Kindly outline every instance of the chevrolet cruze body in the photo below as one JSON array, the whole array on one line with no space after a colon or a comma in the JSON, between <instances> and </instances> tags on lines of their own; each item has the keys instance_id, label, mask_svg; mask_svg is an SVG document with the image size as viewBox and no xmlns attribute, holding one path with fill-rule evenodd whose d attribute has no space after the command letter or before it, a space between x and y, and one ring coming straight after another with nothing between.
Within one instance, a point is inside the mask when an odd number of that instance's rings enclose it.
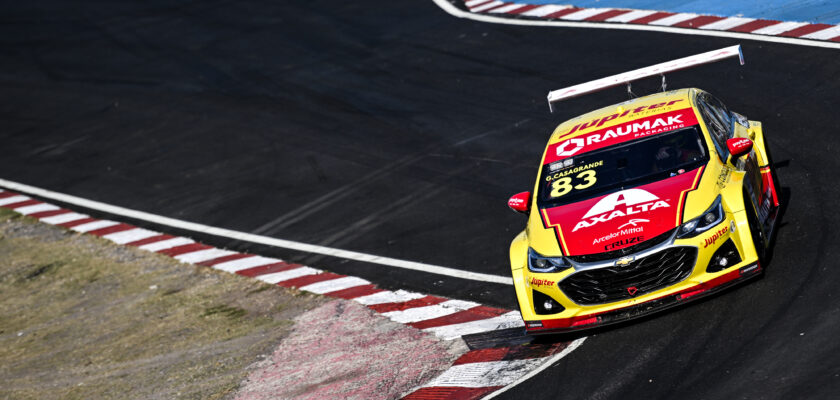
<instances>
[{"instance_id":1,"label":"chevrolet cruze body","mask_svg":"<svg viewBox=\"0 0 840 400\"><path fill-rule=\"evenodd\" d=\"M526 227L513 241L510 248L511 269L519 305L528 333L547 333L589 328L644 315L701 297L760 274L780 206L761 123L729 110L722 101L701 90L692 88L654 94L596 110L560 124L549 138L533 190L512 196L508 206L529 216Z\"/></svg>"}]
</instances>

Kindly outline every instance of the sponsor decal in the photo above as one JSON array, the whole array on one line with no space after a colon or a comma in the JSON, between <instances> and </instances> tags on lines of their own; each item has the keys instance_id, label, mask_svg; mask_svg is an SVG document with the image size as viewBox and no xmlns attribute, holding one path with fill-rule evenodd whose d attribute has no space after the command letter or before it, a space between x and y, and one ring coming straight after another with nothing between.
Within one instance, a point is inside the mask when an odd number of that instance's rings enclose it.
<instances>
[{"instance_id":1,"label":"sponsor decal","mask_svg":"<svg viewBox=\"0 0 840 400\"><path fill-rule=\"evenodd\" d=\"M703 247L705 248L711 245L715 244L716 241L728 232L729 232L729 226L724 226L724 227L720 229L716 232L710 237L709 238L705 238L704 241L705 242Z\"/></svg>"},{"instance_id":2,"label":"sponsor decal","mask_svg":"<svg viewBox=\"0 0 840 400\"><path fill-rule=\"evenodd\" d=\"M692 108L687 108L638 119L606 128L593 131L580 137L570 138L550 145L544 163L549 164L586 151L591 151L631 140L674 130L698 124Z\"/></svg>"},{"instance_id":3,"label":"sponsor decal","mask_svg":"<svg viewBox=\"0 0 840 400\"><path fill-rule=\"evenodd\" d=\"M619 229L623 229L626 227L631 226L635 227L639 226L636 224L651 222L647 219L637 218L639 219L633 218L635 219L632 219L628 222L620 226L619 225ZM641 230L638 231L641 232Z\"/></svg>"},{"instance_id":4,"label":"sponsor decal","mask_svg":"<svg viewBox=\"0 0 840 400\"><path fill-rule=\"evenodd\" d=\"M565 141L556 148L556 153L558 157L569 156L573 155L579 151L584 148L584 139L580 138L573 138Z\"/></svg>"},{"instance_id":5,"label":"sponsor decal","mask_svg":"<svg viewBox=\"0 0 840 400\"><path fill-rule=\"evenodd\" d=\"M631 287L629 287L626 289L628 293L630 296L634 296L638 291L637 287L633 286Z\"/></svg>"},{"instance_id":6,"label":"sponsor decal","mask_svg":"<svg viewBox=\"0 0 840 400\"><path fill-rule=\"evenodd\" d=\"M613 250L614 249L640 243L644 240L644 236L635 236L637 237L632 237L621 239L617 241L608 244L604 246L605 251Z\"/></svg>"},{"instance_id":7,"label":"sponsor decal","mask_svg":"<svg viewBox=\"0 0 840 400\"><path fill-rule=\"evenodd\" d=\"M593 254L603 252L606 245L624 238L642 236L647 239L657 236L679 225L681 221L682 198L686 192L694 188L703 170L702 167L682 174L637 187L633 187L591 198L540 209L540 216L546 228L554 228L558 243L565 255ZM553 186L555 182L562 182L576 175L569 175L547 184ZM599 169L592 169L581 173L591 173ZM584 181L575 179L569 185ZM702 239L694 238L702 245ZM616 246L613 251L621 248Z\"/></svg>"},{"instance_id":8,"label":"sponsor decal","mask_svg":"<svg viewBox=\"0 0 840 400\"><path fill-rule=\"evenodd\" d=\"M650 110L657 110L663 107L675 105L673 104L683 101L683 98L666 103L659 103L647 106L643 106L626 110L621 113L612 114L604 117L600 117L586 123L574 125L564 136L571 134L579 130L583 130L594 127L599 127L612 120L632 114L636 114L643 113Z\"/></svg>"},{"instance_id":9,"label":"sponsor decal","mask_svg":"<svg viewBox=\"0 0 840 400\"><path fill-rule=\"evenodd\" d=\"M550 172L554 172L558 170L570 167L574 165L574 160L573 158L569 158L561 161L555 162L549 165L549 170Z\"/></svg>"},{"instance_id":10,"label":"sponsor decal","mask_svg":"<svg viewBox=\"0 0 840 400\"><path fill-rule=\"evenodd\" d=\"M556 283L553 281L545 279L540 279L532 277L528 283L532 286L538 287L543 286L552 286Z\"/></svg>"},{"instance_id":11,"label":"sponsor decal","mask_svg":"<svg viewBox=\"0 0 840 400\"><path fill-rule=\"evenodd\" d=\"M716 183L718 187L723 188L725 187L729 179L732 170L728 166L724 165L722 170L717 179Z\"/></svg>"},{"instance_id":12,"label":"sponsor decal","mask_svg":"<svg viewBox=\"0 0 840 400\"><path fill-rule=\"evenodd\" d=\"M584 215L583 219L576 224L572 231L575 232L582 228L588 228L600 223L609 221L616 218L643 213L655 210L659 208L669 208L669 204L646 190L637 188L633 189L629 189L608 195L600 200Z\"/></svg>"},{"instance_id":13,"label":"sponsor decal","mask_svg":"<svg viewBox=\"0 0 840 400\"><path fill-rule=\"evenodd\" d=\"M594 239L592 244L594 245L599 243L603 243L621 236L643 233L644 229L643 227L632 227L630 228L624 229L614 232L602 237Z\"/></svg>"}]
</instances>

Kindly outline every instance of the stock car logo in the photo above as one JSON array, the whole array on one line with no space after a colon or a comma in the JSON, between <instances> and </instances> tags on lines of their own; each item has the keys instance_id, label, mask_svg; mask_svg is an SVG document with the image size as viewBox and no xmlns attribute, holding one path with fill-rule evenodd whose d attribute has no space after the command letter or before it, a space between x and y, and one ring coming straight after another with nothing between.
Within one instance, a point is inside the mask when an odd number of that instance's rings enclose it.
<instances>
[{"instance_id":1,"label":"stock car logo","mask_svg":"<svg viewBox=\"0 0 840 400\"><path fill-rule=\"evenodd\" d=\"M619 258L619 259L615 261L614 265L617 267L623 267L628 265L634 261L635 260L635 256L627 256L625 257Z\"/></svg>"},{"instance_id":2,"label":"stock car logo","mask_svg":"<svg viewBox=\"0 0 840 400\"><path fill-rule=\"evenodd\" d=\"M582 220L578 222L572 230L573 233L582 228L590 227L602 222L606 222L616 218L642 213L665 207L670 207L666 202L661 200L655 195L643 189L634 188L621 191L608 195L597 202L584 216Z\"/></svg>"}]
</instances>

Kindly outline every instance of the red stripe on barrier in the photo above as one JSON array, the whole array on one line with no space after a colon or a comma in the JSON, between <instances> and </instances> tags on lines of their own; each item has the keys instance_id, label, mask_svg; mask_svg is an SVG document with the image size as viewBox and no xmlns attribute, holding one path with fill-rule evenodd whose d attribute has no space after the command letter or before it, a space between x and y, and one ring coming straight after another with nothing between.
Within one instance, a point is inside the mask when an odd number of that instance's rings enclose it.
<instances>
[{"instance_id":1,"label":"red stripe on barrier","mask_svg":"<svg viewBox=\"0 0 840 400\"><path fill-rule=\"evenodd\" d=\"M206 245L199 243L191 243L189 244L183 245L157 251L157 253L167 255L171 257L174 257L179 255L198 251L212 248L214 247Z\"/></svg>"},{"instance_id":2,"label":"red stripe on barrier","mask_svg":"<svg viewBox=\"0 0 840 400\"><path fill-rule=\"evenodd\" d=\"M402 398L405 400L436 400L440 399L457 400L469 400L478 399L486 395L503 387L504 386L493 386L491 387L470 388L462 387L427 387L421 388Z\"/></svg>"},{"instance_id":3,"label":"red stripe on barrier","mask_svg":"<svg viewBox=\"0 0 840 400\"><path fill-rule=\"evenodd\" d=\"M780 23L780 21L759 19L732 28L727 31L748 33L762 28Z\"/></svg>"},{"instance_id":4,"label":"red stripe on barrier","mask_svg":"<svg viewBox=\"0 0 840 400\"><path fill-rule=\"evenodd\" d=\"M239 253L235 253L237 254L233 254L216 258L209 260L203 261L195 264L199 265L211 267L211 266L225 262L230 261L251 257L256 257L252 254Z\"/></svg>"},{"instance_id":5,"label":"red stripe on barrier","mask_svg":"<svg viewBox=\"0 0 840 400\"><path fill-rule=\"evenodd\" d=\"M340 298L349 300L350 299L356 298L373 294L384 291L386 290L378 288L374 285L370 284L368 285L363 285L327 293L323 294L327 296Z\"/></svg>"},{"instance_id":6,"label":"red stripe on barrier","mask_svg":"<svg viewBox=\"0 0 840 400\"><path fill-rule=\"evenodd\" d=\"M702 15L673 25L671 25L675 27L694 28L700 27L724 19L723 17L712 16Z\"/></svg>"},{"instance_id":7,"label":"red stripe on barrier","mask_svg":"<svg viewBox=\"0 0 840 400\"><path fill-rule=\"evenodd\" d=\"M541 18L558 18L568 14L583 10L583 8L572 7L570 8L564 9L544 16Z\"/></svg>"},{"instance_id":8,"label":"red stripe on barrier","mask_svg":"<svg viewBox=\"0 0 840 400\"><path fill-rule=\"evenodd\" d=\"M254 277L298 268L304 266L300 264L281 262L270 264L246 269L235 272L240 275L250 277Z\"/></svg>"},{"instance_id":9,"label":"red stripe on barrier","mask_svg":"<svg viewBox=\"0 0 840 400\"><path fill-rule=\"evenodd\" d=\"M91 222L98 221L98 220L99 219L87 217L89 218L85 218L77 220L67 222L59 224L56 225L67 228L70 228Z\"/></svg>"},{"instance_id":10,"label":"red stripe on barrier","mask_svg":"<svg viewBox=\"0 0 840 400\"><path fill-rule=\"evenodd\" d=\"M840 36L830 39L830 41L839 42L840 42Z\"/></svg>"},{"instance_id":11,"label":"red stripe on barrier","mask_svg":"<svg viewBox=\"0 0 840 400\"><path fill-rule=\"evenodd\" d=\"M480 11L482 13L487 13L498 8L499 8L510 5L513 3L508 3L506 2L499 5Z\"/></svg>"},{"instance_id":12,"label":"red stripe on barrier","mask_svg":"<svg viewBox=\"0 0 840 400\"><path fill-rule=\"evenodd\" d=\"M302 287L311 284L334 279L345 277L345 275L340 275L332 273L326 272L322 272L324 273L308 275L283 281L276 283L280 286L289 287Z\"/></svg>"},{"instance_id":13,"label":"red stripe on barrier","mask_svg":"<svg viewBox=\"0 0 840 400\"><path fill-rule=\"evenodd\" d=\"M9 197L17 196L18 194L14 192L4 191L5 192L0 192L0 199L6 198Z\"/></svg>"},{"instance_id":14,"label":"red stripe on barrier","mask_svg":"<svg viewBox=\"0 0 840 400\"><path fill-rule=\"evenodd\" d=\"M164 234L154 236L147 238L127 243L125 245L136 246L140 246L161 241L170 239L175 238L175 236Z\"/></svg>"},{"instance_id":15,"label":"red stripe on barrier","mask_svg":"<svg viewBox=\"0 0 840 400\"><path fill-rule=\"evenodd\" d=\"M2 206L2 207L10 209L26 206L39 204L43 203L41 201L30 199L31 200L26 200L14 203L7 204Z\"/></svg>"},{"instance_id":16,"label":"red stripe on barrier","mask_svg":"<svg viewBox=\"0 0 840 400\"><path fill-rule=\"evenodd\" d=\"M428 306L438 304L449 300L447 299L434 296L424 296L426 297L410 300L405 302L389 303L370 305L367 307L379 313L381 313L396 311L402 311L407 309Z\"/></svg>"},{"instance_id":17,"label":"red stripe on barrier","mask_svg":"<svg viewBox=\"0 0 840 400\"><path fill-rule=\"evenodd\" d=\"M527 5L523 7L513 10L507 13L507 14L514 15L522 14L522 13L544 6L539 4L538 4L536 5Z\"/></svg>"},{"instance_id":18,"label":"red stripe on barrier","mask_svg":"<svg viewBox=\"0 0 840 400\"><path fill-rule=\"evenodd\" d=\"M109 234L128 230L137 228L135 226L127 224L121 223L119 224L99 229L89 231L86 233L98 236L103 236Z\"/></svg>"},{"instance_id":19,"label":"red stripe on barrier","mask_svg":"<svg viewBox=\"0 0 840 400\"><path fill-rule=\"evenodd\" d=\"M64 214L72 212L71 210L63 209L56 209L58 210L43 211L35 213L29 214L30 217L35 217L33 218L41 219L57 215Z\"/></svg>"},{"instance_id":20,"label":"red stripe on barrier","mask_svg":"<svg viewBox=\"0 0 840 400\"><path fill-rule=\"evenodd\" d=\"M823 24L809 24L779 34L779 36L794 37L798 37L829 28L835 25Z\"/></svg>"},{"instance_id":21,"label":"red stripe on barrier","mask_svg":"<svg viewBox=\"0 0 840 400\"><path fill-rule=\"evenodd\" d=\"M536 344L530 344L510 347L492 348L474 350L464 354L455 361L453 365L483 362L510 360L519 360L541 358L553 355L562 351L568 346L569 342L554 342L556 343Z\"/></svg>"},{"instance_id":22,"label":"red stripe on barrier","mask_svg":"<svg viewBox=\"0 0 840 400\"><path fill-rule=\"evenodd\" d=\"M675 15L675 13L665 12L656 12L656 13L634 20L627 22L633 24L645 24L670 16Z\"/></svg>"},{"instance_id":23,"label":"red stripe on barrier","mask_svg":"<svg viewBox=\"0 0 840 400\"><path fill-rule=\"evenodd\" d=\"M477 306L472 308L436 318L406 324L419 329L423 329L468 322L496 317L509 311L507 310L483 306Z\"/></svg>"},{"instance_id":24,"label":"red stripe on barrier","mask_svg":"<svg viewBox=\"0 0 840 400\"><path fill-rule=\"evenodd\" d=\"M583 19L586 21L600 22L613 17L631 12L633 10L611 10Z\"/></svg>"}]
</instances>

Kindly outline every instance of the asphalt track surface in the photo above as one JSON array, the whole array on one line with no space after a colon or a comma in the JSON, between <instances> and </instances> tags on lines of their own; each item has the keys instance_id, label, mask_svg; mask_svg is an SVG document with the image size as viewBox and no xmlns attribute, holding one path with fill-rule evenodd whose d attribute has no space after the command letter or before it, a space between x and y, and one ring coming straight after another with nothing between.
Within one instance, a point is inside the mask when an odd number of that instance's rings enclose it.
<instances>
[{"instance_id":1,"label":"asphalt track surface","mask_svg":"<svg viewBox=\"0 0 840 400\"><path fill-rule=\"evenodd\" d=\"M7 3L0 19L0 177L73 195L186 220L292 240L499 275L508 275L507 246L526 221L505 208L508 195L531 188L548 133L563 119L626 98L622 87L569 102L551 115L545 102L546 91L639 67L739 43L732 40L648 32L493 25L452 18L430 1L390 2L363 0L352 2L104 2L70 7L63 2ZM538 376L504 394L505 398L684 399L759 398L837 398L840 394L840 326L837 211L840 140L837 135L840 52L828 49L741 41L747 63L726 62L669 75L669 87L700 87L722 98L734 110L763 122L787 206L767 274L761 279L696 304L596 333L583 346ZM385 287L413 289L501 306L516 307L510 286L470 281L205 237L212 244L273 255L372 280ZM633 84L637 94L654 91L659 81Z\"/></svg>"}]
</instances>

